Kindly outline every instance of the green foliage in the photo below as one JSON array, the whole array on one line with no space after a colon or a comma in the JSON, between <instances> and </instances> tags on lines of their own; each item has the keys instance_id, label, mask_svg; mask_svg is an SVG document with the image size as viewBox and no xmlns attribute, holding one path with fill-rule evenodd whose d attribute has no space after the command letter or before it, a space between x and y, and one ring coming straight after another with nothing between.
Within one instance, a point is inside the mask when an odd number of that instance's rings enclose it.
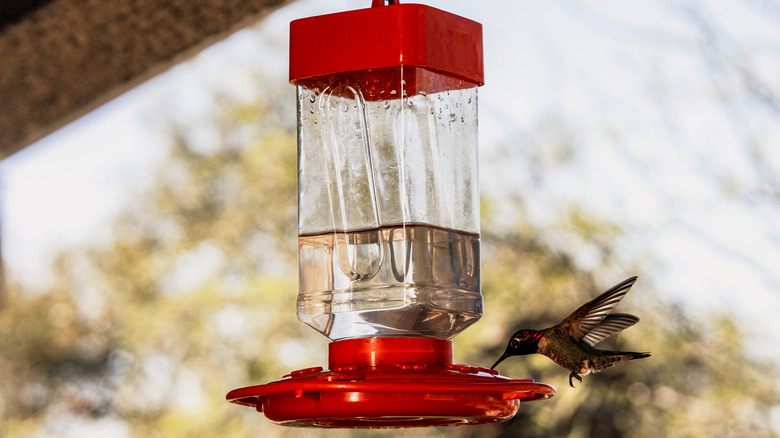
<instances>
[{"instance_id":1,"label":"green foliage","mask_svg":"<svg viewBox=\"0 0 780 438\"><path fill-rule=\"evenodd\" d=\"M640 279L619 309L640 316L640 324L601 344L602 348L652 352L652 358L620 365L598 374L586 376L576 389L568 387L568 373L542 356L511 358L499 367L502 374L519 378L528 377L557 386L558 394L551 400L523 405L515 419L509 422L461 431L458 436L619 436L642 437L667 436L773 436L769 413L780 401L777 389L778 370L776 364L745 356L745 336L729 316L693 317L676 305L659 302L640 274ZM489 366L502 352L511 333L520 328L544 328L559 322L578 306L633 272L628 272L597 288L592 274L581 271L566 253L556 253L543 244L540 234L518 219L517 228L501 235L482 233L489 251L483 261L483 291L487 304L484 319L456 340L460 350L470 351L464 362ZM583 237L595 232L602 236L615 230L614 226L599 226L592 222L586 227L594 231L582 234L582 239L604 246L605 240ZM490 228L488 217L482 228Z\"/></svg>"},{"instance_id":2,"label":"green foliage","mask_svg":"<svg viewBox=\"0 0 780 438\"><path fill-rule=\"evenodd\" d=\"M111 244L61 255L56 267L56 283L37 296L11 287L0 313L0 392L0 436L17 437L48 435L75 418L91 424L107 419L123 425L128 436L571 436L770 436L769 413L778 403L777 366L744 355L744 335L727 316L693 317L677 306L657 301L644 274L620 309L638 315L643 321L611 342L613 347L652 352L652 358L618 366L584 379L577 389L567 387L567 373L543 357L510 358L499 367L503 375L551 383L560 390L552 400L523 404L515 420L493 425L444 429L389 431L311 431L274 426L253 410L225 403L224 396L229 389L276 380L292 369L325 364L327 340L295 319L296 163L295 131L283 124L262 122L277 113L262 103L227 104L213 122L222 142L206 152L195 149L183 126L172 134L172 156L152 189L138 198L115 226ZM508 200L484 199L483 204L483 290L487 310L482 320L456 338L456 361L488 367L503 350L509 335L521 326L541 328L554 324L605 288L633 274L610 264L610 247L620 228L574 206L551 228L540 230L523 221L522 207L516 207L516 221L498 217L494 206ZM574 247L591 248L593 270L584 270L571 254Z\"/></svg>"}]
</instances>

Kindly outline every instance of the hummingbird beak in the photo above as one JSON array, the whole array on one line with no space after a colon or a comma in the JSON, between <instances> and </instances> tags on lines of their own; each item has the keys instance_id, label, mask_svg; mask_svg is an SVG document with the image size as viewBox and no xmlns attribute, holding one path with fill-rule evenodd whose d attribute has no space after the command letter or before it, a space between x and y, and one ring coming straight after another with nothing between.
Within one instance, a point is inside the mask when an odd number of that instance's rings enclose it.
<instances>
[{"instance_id":1,"label":"hummingbird beak","mask_svg":"<svg viewBox=\"0 0 780 438\"><path fill-rule=\"evenodd\" d=\"M491 369L495 369L496 366L501 362L507 358L511 356L507 350L496 362L492 367L491 365Z\"/></svg>"}]
</instances>

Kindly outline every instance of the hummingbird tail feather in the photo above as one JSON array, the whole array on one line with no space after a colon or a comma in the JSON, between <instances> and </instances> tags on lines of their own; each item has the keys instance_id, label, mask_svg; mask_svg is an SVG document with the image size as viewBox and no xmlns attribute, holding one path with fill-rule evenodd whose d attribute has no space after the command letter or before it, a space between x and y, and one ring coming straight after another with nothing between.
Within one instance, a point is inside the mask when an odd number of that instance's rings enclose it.
<instances>
[{"instance_id":1,"label":"hummingbird tail feather","mask_svg":"<svg viewBox=\"0 0 780 438\"><path fill-rule=\"evenodd\" d=\"M637 359L646 358L651 356L650 353L642 352L644 353L632 352L614 352L608 356L608 362L604 367L608 367L620 362Z\"/></svg>"}]
</instances>

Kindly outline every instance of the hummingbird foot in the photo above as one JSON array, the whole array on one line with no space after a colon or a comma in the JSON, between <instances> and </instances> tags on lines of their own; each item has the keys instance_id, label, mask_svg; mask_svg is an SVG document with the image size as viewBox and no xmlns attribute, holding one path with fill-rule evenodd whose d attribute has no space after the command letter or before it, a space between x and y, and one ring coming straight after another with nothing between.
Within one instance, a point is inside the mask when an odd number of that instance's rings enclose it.
<instances>
[{"instance_id":1,"label":"hummingbird foot","mask_svg":"<svg viewBox=\"0 0 780 438\"><path fill-rule=\"evenodd\" d=\"M576 388L575 387L572 382L572 378L578 379L577 380L578 382L582 382L582 378L574 371L573 370L569 376L569 383L572 388Z\"/></svg>"}]
</instances>

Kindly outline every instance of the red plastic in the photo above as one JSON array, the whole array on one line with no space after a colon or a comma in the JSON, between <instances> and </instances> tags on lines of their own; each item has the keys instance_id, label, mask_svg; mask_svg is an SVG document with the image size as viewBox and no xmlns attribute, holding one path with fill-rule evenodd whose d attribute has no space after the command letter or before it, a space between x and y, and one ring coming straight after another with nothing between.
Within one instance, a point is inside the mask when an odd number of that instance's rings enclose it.
<instances>
[{"instance_id":1,"label":"red plastic","mask_svg":"<svg viewBox=\"0 0 780 438\"><path fill-rule=\"evenodd\" d=\"M430 70L420 67L401 66L369 70L354 71L314 77L298 81L298 84L310 89L320 89L331 88L331 92L337 94L353 98L354 94L349 90L352 86L360 90L361 95L366 101L389 100L424 93L430 94L450 90L456 90L476 87L477 84L443 73Z\"/></svg>"},{"instance_id":2,"label":"red plastic","mask_svg":"<svg viewBox=\"0 0 780 438\"><path fill-rule=\"evenodd\" d=\"M236 389L227 394L227 401L255 408L273 422L283 425L356 428L435 426L489 423L509 419L517 412L520 402L549 398L557 392L552 386L527 380L509 379L490 369L453 363L452 341L424 338L365 338L339 341L329 344L329 372L317 367L295 371L280 380L263 385Z\"/></svg>"},{"instance_id":3,"label":"red plastic","mask_svg":"<svg viewBox=\"0 0 780 438\"><path fill-rule=\"evenodd\" d=\"M312 78L341 73L404 66L420 67L448 74L476 86L484 84L482 33L481 24L429 6L414 4L393 4L306 18L292 21L290 31L290 82L297 85L306 85Z\"/></svg>"}]
</instances>

